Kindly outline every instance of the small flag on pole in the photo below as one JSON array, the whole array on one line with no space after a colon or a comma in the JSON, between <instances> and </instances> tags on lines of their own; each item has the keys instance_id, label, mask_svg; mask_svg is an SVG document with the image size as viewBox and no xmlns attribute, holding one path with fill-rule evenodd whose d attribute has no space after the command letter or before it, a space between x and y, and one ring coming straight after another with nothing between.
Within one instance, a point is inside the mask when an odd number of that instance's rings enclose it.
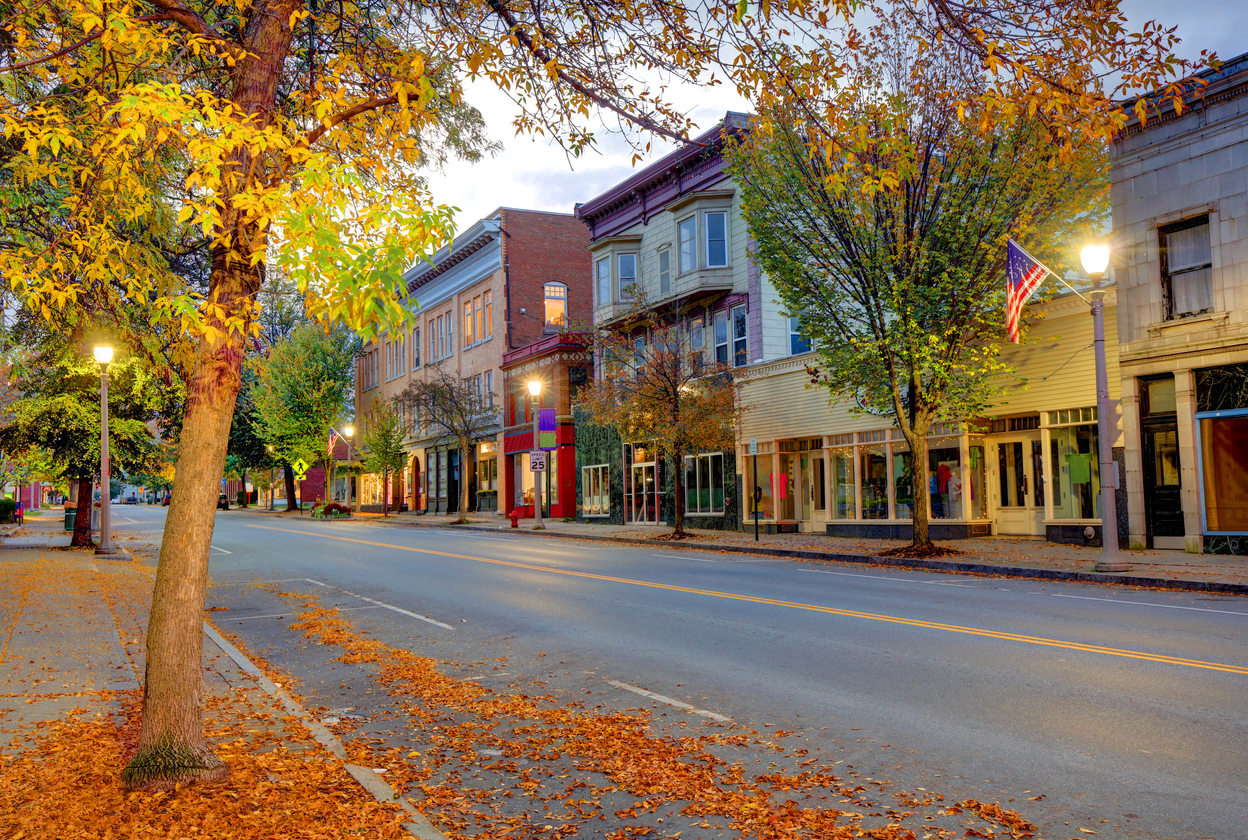
<instances>
[{"instance_id":1,"label":"small flag on pole","mask_svg":"<svg viewBox=\"0 0 1248 840\"><path fill-rule=\"evenodd\" d=\"M332 457L335 445L340 436L336 430L331 425L330 427L331 435L330 435L327 448L327 456Z\"/></svg>"},{"instance_id":2,"label":"small flag on pole","mask_svg":"<svg viewBox=\"0 0 1248 840\"><path fill-rule=\"evenodd\" d=\"M1013 343L1019 343L1019 324L1022 308L1035 290L1047 276L1054 273L1028 253L1010 238L1007 242L1007 301L1006 324L1009 341Z\"/></svg>"}]
</instances>

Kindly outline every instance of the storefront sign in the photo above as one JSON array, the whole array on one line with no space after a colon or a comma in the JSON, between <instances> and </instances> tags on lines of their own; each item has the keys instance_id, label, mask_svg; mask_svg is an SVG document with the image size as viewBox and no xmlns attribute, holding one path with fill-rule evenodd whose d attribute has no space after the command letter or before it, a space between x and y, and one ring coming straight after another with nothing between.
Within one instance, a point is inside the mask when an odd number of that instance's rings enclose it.
<instances>
[{"instance_id":1,"label":"storefront sign","mask_svg":"<svg viewBox=\"0 0 1248 840\"><path fill-rule=\"evenodd\" d=\"M541 450L529 451L530 468L532 472L542 472L546 471L546 452Z\"/></svg>"}]
</instances>

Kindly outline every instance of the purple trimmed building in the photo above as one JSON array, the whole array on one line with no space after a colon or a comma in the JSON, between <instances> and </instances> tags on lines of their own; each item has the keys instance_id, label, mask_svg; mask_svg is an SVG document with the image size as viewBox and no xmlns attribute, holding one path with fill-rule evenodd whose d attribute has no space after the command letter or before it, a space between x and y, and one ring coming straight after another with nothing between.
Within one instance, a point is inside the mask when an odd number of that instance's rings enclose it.
<instances>
[{"instance_id":1,"label":"purple trimmed building","mask_svg":"<svg viewBox=\"0 0 1248 840\"><path fill-rule=\"evenodd\" d=\"M730 112L718 126L595 198L576 207L576 216L590 228L595 325L609 324L625 316L631 304L630 288L643 291L650 302L681 320L689 331L692 347L702 347L709 360L742 368L767 358L790 355L789 319L781 313L776 294L749 256L747 227L741 212L741 197L723 161L723 138L749 130L749 115ZM674 480L671 465L661 463L646 442L624 442L601 430L589 431L578 425L577 442L579 517L592 521L659 524L673 521ZM680 477L687 483L686 523L695 528L739 528L740 481L733 449L690 456Z\"/></svg>"}]
</instances>

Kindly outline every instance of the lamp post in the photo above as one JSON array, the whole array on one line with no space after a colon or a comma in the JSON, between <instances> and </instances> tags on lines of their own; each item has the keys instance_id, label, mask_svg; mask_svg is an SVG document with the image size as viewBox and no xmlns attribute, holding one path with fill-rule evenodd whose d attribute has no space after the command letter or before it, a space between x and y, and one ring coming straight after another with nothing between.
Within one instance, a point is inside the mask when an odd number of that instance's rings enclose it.
<instances>
[{"instance_id":1,"label":"lamp post","mask_svg":"<svg viewBox=\"0 0 1248 840\"><path fill-rule=\"evenodd\" d=\"M270 497L268 505L268 510L274 510L275 491L275 485L274 470L271 465L269 472L270 472L269 481L269 487ZM266 449L271 460L274 450L272 445L266 445Z\"/></svg>"},{"instance_id":2,"label":"lamp post","mask_svg":"<svg viewBox=\"0 0 1248 840\"><path fill-rule=\"evenodd\" d=\"M351 452L351 445L354 432L354 425L346 425L343 430L347 441L347 471L345 479L346 484L344 495L346 497L347 507L353 511L352 498L352 475Z\"/></svg>"},{"instance_id":3,"label":"lamp post","mask_svg":"<svg viewBox=\"0 0 1248 840\"><path fill-rule=\"evenodd\" d=\"M100 514L100 537L96 554L114 554L115 550L111 541L110 524L110 473L108 415L108 366L113 356L113 347L105 345L95 346L93 352L94 358L100 366L101 447L100 466L101 507Z\"/></svg>"},{"instance_id":4,"label":"lamp post","mask_svg":"<svg viewBox=\"0 0 1248 840\"><path fill-rule=\"evenodd\" d=\"M533 450L536 451L539 447L540 436L539 425L540 408L539 397L542 385L541 381L534 379L527 384L533 399ZM545 476L533 471L535 520L534 529L545 529L542 520L542 501L541 478Z\"/></svg>"},{"instance_id":5,"label":"lamp post","mask_svg":"<svg viewBox=\"0 0 1248 840\"><path fill-rule=\"evenodd\" d=\"M1101 283L1109 263L1110 251L1107 245L1087 245L1081 253L1081 263L1094 284L1090 302L1094 325L1094 337L1097 397L1099 468L1102 517L1102 554L1095 567L1096 571L1111 572L1129 571L1132 566L1120 556L1118 540L1115 489L1117 485L1116 472L1112 454L1112 445L1116 435L1109 395L1105 342L1105 331L1103 305L1105 293Z\"/></svg>"}]
</instances>

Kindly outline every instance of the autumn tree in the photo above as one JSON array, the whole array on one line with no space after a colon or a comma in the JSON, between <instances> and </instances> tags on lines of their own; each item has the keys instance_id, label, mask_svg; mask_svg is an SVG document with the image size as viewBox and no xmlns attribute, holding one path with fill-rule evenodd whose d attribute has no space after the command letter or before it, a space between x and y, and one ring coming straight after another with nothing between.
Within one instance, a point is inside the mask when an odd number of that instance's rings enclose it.
<instances>
[{"instance_id":1,"label":"autumn tree","mask_svg":"<svg viewBox=\"0 0 1248 840\"><path fill-rule=\"evenodd\" d=\"M962 109L990 79L953 53L917 55L889 24L870 30L878 52L857 68L860 93L852 116L864 129L853 142L852 156L831 161L810 154L810 134L818 131L796 106L744 141L732 158L757 258L819 356L812 378L835 398L859 402L877 413L891 413L910 449L914 546L928 546L928 435L937 421L958 422L983 415L998 390L997 375L1008 373L997 356L1005 333L1005 255L1008 236L1044 254L1063 255L1100 225L1108 208L1107 150L1100 141L1076 142L1066 157L1043 119L1021 116L982 130L976 113L963 120Z\"/></svg>"},{"instance_id":2,"label":"autumn tree","mask_svg":"<svg viewBox=\"0 0 1248 840\"><path fill-rule=\"evenodd\" d=\"M383 516L387 514L394 494L391 478L401 473L406 464L407 454L403 446L406 430L399 414L391 403L379 402L366 414L362 438L364 454L364 467L367 472L381 474L383 491Z\"/></svg>"},{"instance_id":3,"label":"autumn tree","mask_svg":"<svg viewBox=\"0 0 1248 840\"><path fill-rule=\"evenodd\" d=\"M594 334L594 349L598 364L597 377L579 392L580 406L590 423L614 429L624 441L644 442L655 447L656 459L669 463L674 471L674 539L685 539L684 521L686 504L685 456L710 451L733 450L742 409L737 368L713 361L698 332L692 332L677 310L665 306L653 307L636 291L636 300L629 314Z\"/></svg>"},{"instance_id":4,"label":"autumn tree","mask_svg":"<svg viewBox=\"0 0 1248 840\"><path fill-rule=\"evenodd\" d=\"M468 380L461 381L452 372L437 364L428 367L424 379L415 381L406 388L395 401L412 413L426 431L438 436L437 440L456 443L459 453L461 468L459 511L459 522L465 522L469 506L470 483L467 474L471 460L470 455L475 444L486 437L496 428L500 418L497 410L490 407L494 402L491 394L479 393Z\"/></svg>"},{"instance_id":5,"label":"autumn tree","mask_svg":"<svg viewBox=\"0 0 1248 840\"><path fill-rule=\"evenodd\" d=\"M257 440L274 451L287 464L301 458L311 463L320 463L325 471L325 498L329 497L333 465L332 454L327 451L330 427L347 413L354 395L354 357L360 346L359 338L341 327L327 332L315 324L295 328L290 336L273 347L267 357L256 357L251 362L256 379L253 417L257 425Z\"/></svg>"},{"instance_id":6,"label":"autumn tree","mask_svg":"<svg viewBox=\"0 0 1248 840\"><path fill-rule=\"evenodd\" d=\"M656 73L681 81L701 81L714 69L748 95L821 85L837 75L852 41L828 27L861 9L851 1L738 4L532 2L314 4L298 0L257 0L251 4L144 0L121 3L20 0L6 7L0 109L8 141L0 216L6 235L0 270L23 301L48 316L87 300L134 313L132 345L155 324L186 339L185 404L175 490L160 553L149 628L143 718L135 755L123 776L130 788L161 788L225 775L201 734L200 626L214 509L246 344L255 334L256 305L270 260L298 285L308 316L326 325L339 320L369 338L404 321L402 269L448 242L451 213L426 193L419 169L454 155L472 158L488 151L479 116L463 101L462 80L467 76L491 82L520 104L517 131L554 137L576 156L592 148L603 116L672 140L689 136L690 122L652 82ZM1140 86L1170 80L1181 67L1169 52L1171 31L1150 26L1138 34L1125 27L1115 2L1061 4L996 0L973 5L937 2L936 32L1001 72L989 114L1035 103L1081 131L1089 114L1107 123L1101 72L1119 72ZM166 241L188 242L177 271L163 247Z\"/></svg>"}]
</instances>

